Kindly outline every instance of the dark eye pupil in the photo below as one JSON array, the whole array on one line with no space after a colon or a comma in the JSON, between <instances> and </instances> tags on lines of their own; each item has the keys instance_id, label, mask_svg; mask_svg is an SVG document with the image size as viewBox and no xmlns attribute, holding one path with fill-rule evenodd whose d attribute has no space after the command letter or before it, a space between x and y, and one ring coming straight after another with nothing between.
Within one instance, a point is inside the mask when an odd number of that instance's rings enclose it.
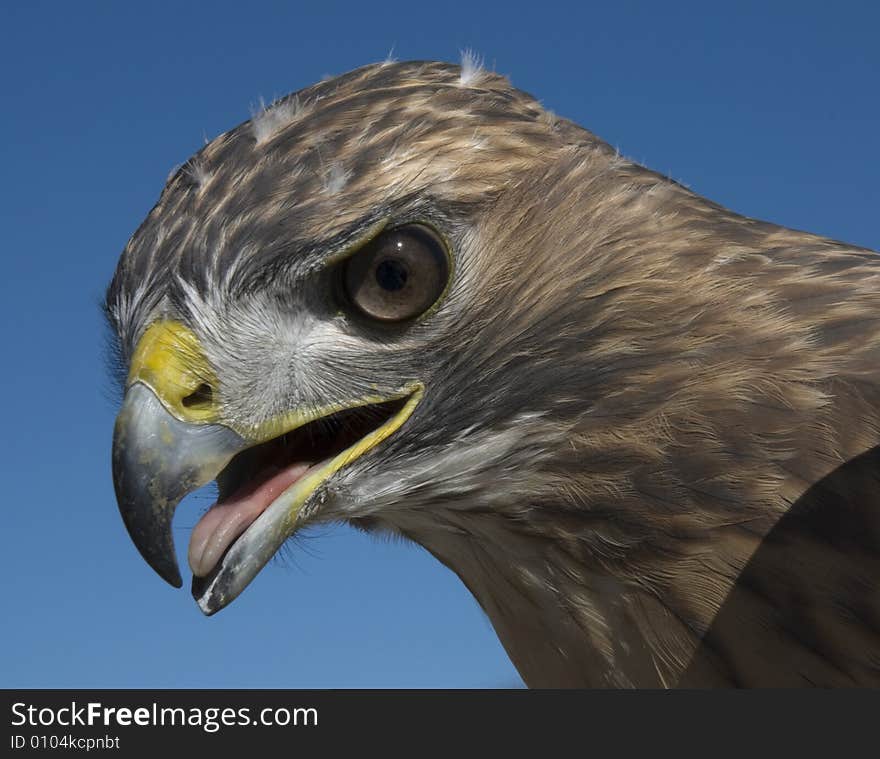
<instances>
[{"instance_id":1,"label":"dark eye pupil","mask_svg":"<svg viewBox=\"0 0 880 759\"><path fill-rule=\"evenodd\" d=\"M411 223L381 233L344 259L336 274L341 306L353 308L360 316L376 321L387 323L402 323L426 313L443 294L450 277L450 257L445 241L428 226L417 223Z\"/></svg>"},{"instance_id":2,"label":"dark eye pupil","mask_svg":"<svg viewBox=\"0 0 880 759\"><path fill-rule=\"evenodd\" d=\"M379 263L375 270L375 277L377 282L381 288L387 291L397 291L403 288L406 284L408 276L408 271L403 263L394 259L385 259Z\"/></svg>"}]
</instances>

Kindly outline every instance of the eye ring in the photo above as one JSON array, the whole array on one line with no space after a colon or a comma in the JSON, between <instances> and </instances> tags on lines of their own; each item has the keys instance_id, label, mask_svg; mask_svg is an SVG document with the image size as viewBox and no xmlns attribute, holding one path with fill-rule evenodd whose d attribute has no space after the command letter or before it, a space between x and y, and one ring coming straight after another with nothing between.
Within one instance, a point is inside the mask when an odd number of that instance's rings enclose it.
<instances>
[{"instance_id":1,"label":"eye ring","mask_svg":"<svg viewBox=\"0 0 880 759\"><path fill-rule=\"evenodd\" d=\"M409 321L422 315L431 309L446 291L451 274L451 261L446 243L434 229L423 223L411 223L382 232L340 263L338 283L344 302L360 316L380 323L397 323Z\"/></svg>"}]
</instances>

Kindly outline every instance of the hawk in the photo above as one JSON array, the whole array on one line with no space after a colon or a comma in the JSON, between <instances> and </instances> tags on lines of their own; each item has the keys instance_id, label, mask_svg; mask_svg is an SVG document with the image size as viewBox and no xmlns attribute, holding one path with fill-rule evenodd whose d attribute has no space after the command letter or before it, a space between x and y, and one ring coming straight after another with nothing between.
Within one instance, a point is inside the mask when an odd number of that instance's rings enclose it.
<instances>
[{"instance_id":1,"label":"hawk","mask_svg":"<svg viewBox=\"0 0 880 759\"><path fill-rule=\"evenodd\" d=\"M220 497L192 530L188 552L194 598L207 615L235 600L288 538L310 524L340 522L403 536L421 545L459 576L481 605L526 684L538 687L880 686L880 260L876 252L738 215L623 157L588 130L556 116L503 78L466 60L462 66L420 61L370 65L287 96L208 144L170 178L157 203L125 248L107 293L106 308L127 379L114 434L112 468L120 513L142 557L170 584L181 586L171 533L172 512L185 494L216 479Z\"/></svg>"}]
</instances>

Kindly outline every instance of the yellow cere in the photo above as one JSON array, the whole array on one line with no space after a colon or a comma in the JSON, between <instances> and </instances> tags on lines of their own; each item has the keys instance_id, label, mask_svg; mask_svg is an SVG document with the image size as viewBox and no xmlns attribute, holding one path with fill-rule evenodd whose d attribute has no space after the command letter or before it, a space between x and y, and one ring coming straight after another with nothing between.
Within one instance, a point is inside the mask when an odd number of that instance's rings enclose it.
<instances>
[{"instance_id":1,"label":"yellow cere","mask_svg":"<svg viewBox=\"0 0 880 759\"><path fill-rule=\"evenodd\" d=\"M164 320L152 324L145 332L138 344L132 359L129 372L128 385L140 382L150 387L170 413L182 421L197 422L209 422L216 421L218 413L212 394L217 385L216 377L201 348L198 339L192 331L178 321ZM206 387L209 392L201 393Z\"/></svg>"}]
</instances>

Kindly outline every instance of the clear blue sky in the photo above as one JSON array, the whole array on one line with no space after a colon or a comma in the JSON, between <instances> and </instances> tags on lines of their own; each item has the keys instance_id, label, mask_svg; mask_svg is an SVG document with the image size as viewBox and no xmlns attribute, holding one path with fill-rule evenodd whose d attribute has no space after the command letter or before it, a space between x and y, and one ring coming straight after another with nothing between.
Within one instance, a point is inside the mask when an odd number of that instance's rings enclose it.
<instances>
[{"instance_id":1,"label":"clear blue sky","mask_svg":"<svg viewBox=\"0 0 880 759\"><path fill-rule=\"evenodd\" d=\"M288 562L271 564L233 605L209 620L201 616L187 590L175 591L154 576L131 546L116 510L108 468L114 410L101 357L103 327L97 304L124 243L154 202L169 171L213 136L248 118L250 105L383 57L457 60L467 46L559 114L577 120L637 160L738 211L880 249L880 7L875 3L640 3L264 3L239 1L209 3L4 3L0 15L0 81L2 88L0 213L2 370L2 505L0 686L210 687L513 686L520 682L479 608L456 578L417 547L378 541L341 527L310 536L293 545ZM206 497L183 503L174 532L181 551Z\"/></svg>"}]
</instances>

